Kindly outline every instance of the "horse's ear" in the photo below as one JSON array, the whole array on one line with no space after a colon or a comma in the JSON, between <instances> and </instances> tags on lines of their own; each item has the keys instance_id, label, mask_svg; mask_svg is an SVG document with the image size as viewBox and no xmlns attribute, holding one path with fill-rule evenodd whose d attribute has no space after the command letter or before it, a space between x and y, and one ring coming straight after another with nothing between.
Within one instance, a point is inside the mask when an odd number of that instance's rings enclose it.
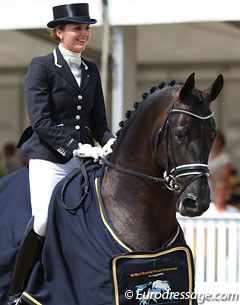
<instances>
[{"instance_id":1,"label":"horse's ear","mask_svg":"<svg viewBox=\"0 0 240 305\"><path fill-rule=\"evenodd\" d=\"M221 91L224 83L224 79L222 74L220 74L217 78L205 91L209 94L210 98L210 102L211 102L217 98L217 97Z\"/></svg>"},{"instance_id":2,"label":"horse's ear","mask_svg":"<svg viewBox=\"0 0 240 305\"><path fill-rule=\"evenodd\" d=\"M179 96L181 102L185 97L189 95L193 89L195 84L195 77L194 79L195 73L192 73L187 79L184 84L181 90Z\"/></svg>"}]
</instances>

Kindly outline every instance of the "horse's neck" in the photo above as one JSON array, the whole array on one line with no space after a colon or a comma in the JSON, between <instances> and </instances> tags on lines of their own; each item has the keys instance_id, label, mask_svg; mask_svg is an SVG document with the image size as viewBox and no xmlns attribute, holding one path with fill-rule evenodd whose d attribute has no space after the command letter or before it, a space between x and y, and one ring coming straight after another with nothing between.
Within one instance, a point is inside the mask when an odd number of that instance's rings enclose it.
<instances>
[{"instance_id":1,"label":"horse's neck","mask_svg":"<svg viewBox=\"0 0 240 305\"><path fill-rule=\"evenodd\" d=\"M106 211L110 220L114 226L122 240L135 249L140 251L147 250L151 251L159 248L165 241L171 237L176 227L176 214L173 193L163 189L154 182L149 182L144 180L119 173L114 170L107 169L104 175L101 188L102 196Z\"/></svg>"}]
</instances>

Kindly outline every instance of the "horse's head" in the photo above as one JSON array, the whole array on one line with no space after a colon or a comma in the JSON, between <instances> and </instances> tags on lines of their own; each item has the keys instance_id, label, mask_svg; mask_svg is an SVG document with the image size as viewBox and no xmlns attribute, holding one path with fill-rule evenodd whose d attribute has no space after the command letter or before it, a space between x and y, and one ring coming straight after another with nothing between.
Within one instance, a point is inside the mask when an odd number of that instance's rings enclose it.
<instances>
[{"instance_id":1,"label":"horse's head","mask_svg":"<svg viewBox=\"0 0 240 305\"><path fill-rule=\"evenodd\" d=\"M172 100L168 109L167 118L163 126L158 133L158 142L156 152L158 162L166 169L165 174L166 185L171 190L178 192L178 198L177 202L179 211L182 215L194 217L200 215L208 209L210 202L210 192L208 182L208 175L209 169L207 165L211 146L216 134L215 124L210 106L211 102L217 97L221 90L223 85L223 78L221 74L206 90L200 90L194 87L195 83L194 74L191 74L183 85L178 87L172 95ZM165 160L163 164L161 155L165 149Z\"/></svg>"},{"instance_id":2,"label":"horse's head","mask_svg":"<svg viewBox=\"0 0 240 305\"><path fill-rule=\"evenodd\" d=\"M127 121L120 123L121 128L117 135L118 136L113 153L109 161L104 159L103 162L111 168L108 172L117 176L119 186L134 189L140 184L137 201L146 202L150 201L157 203L161 200L174 202L174 191L178 196L178 209L182 215L193 216L201 215L209 207L210 199L210 192L208 182L209 169L207 164L211 146L216 134L216 129L210 105L220 92L223 85L223 78L221 74L206 90L200 90L195 87L194 74L191 74L184 84L172 80L168 84L162 83L157 87L152 87L149 93L143 94L143 101L134 105L135 110L126 112ZM170 189L169 193L166 188Z\"/></svg>"}]
</instances>

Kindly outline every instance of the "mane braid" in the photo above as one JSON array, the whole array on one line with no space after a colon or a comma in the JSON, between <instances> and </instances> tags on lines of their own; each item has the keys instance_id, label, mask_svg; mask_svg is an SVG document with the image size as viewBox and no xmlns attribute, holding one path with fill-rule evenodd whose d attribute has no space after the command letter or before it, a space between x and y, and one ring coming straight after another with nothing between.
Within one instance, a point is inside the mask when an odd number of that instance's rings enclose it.
<instances>
[{"instance_id":1,"label":"mane braid","mask_svg":"<svg viewBox=\"0 0 240 305\"><path fill-rule=\"evenodd\" d=\"M137 114L149 100L149 98L157 89L160 90L164 89L166 87L172 87L179 84L183 84L180 82L175 80L171 80L167 83L165 82L161 82L158 86L154 86L150 88L148 93L146 92L145 91L142 95L142 100L133 104L134 109L132 110L128 110L125 114L126 119L125 121L121 121L119 124L120 129L116 132L116 135L117 139L124 136L124 135L128 129L129 126L136 116L136 112ZM117 148L118 145L120 141L116 141L113 145L113 149Z\"/></svg>"}]
</instances>

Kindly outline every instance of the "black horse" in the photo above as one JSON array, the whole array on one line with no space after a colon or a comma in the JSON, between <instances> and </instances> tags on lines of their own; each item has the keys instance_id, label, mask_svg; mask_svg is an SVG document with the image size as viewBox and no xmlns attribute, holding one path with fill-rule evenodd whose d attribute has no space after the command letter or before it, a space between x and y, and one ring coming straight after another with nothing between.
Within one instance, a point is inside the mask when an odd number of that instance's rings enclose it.
<instances>
[{"instance_id":1,"label":"black horse","mask_svg":"<svg viewBox=\"0 0 240 305\"><path fill-rule=\"evenodd\" d=\"M66 305L151 304L195 304L197 301L188 296L194 291L194 275L191 252L184 240L183 233L176 219L176 208L182 215L192 217L201 215L209 208L210 194L208 182L208 157L216 132L215 124L210 106L222 89L223 79L222 74L205 90L200 90L195 87L194 73L184 83L173 81L151 88L149 93L145 93L141 102L133 104L135 109L126 113L126 121L122 122L110 158L101 160L102 165L91 163L85 166L86 171L74 172L58 184L54 191L49 210L49 218L46 237L42 255L34 268L22 297L22 304ZM9 235L6 243L3 238L0 243L0 297L5 300L15 254L25 226L30 215L29 193L27 180L28 170L24 168L19 171L3 179L0 183L1 192L0 201L1 216L4 220L0 226L1 233ZM142 294L145 288L150 295ZM167 298L162 298L162 293L168 294Z\"/></svg>"}]
</instances>

